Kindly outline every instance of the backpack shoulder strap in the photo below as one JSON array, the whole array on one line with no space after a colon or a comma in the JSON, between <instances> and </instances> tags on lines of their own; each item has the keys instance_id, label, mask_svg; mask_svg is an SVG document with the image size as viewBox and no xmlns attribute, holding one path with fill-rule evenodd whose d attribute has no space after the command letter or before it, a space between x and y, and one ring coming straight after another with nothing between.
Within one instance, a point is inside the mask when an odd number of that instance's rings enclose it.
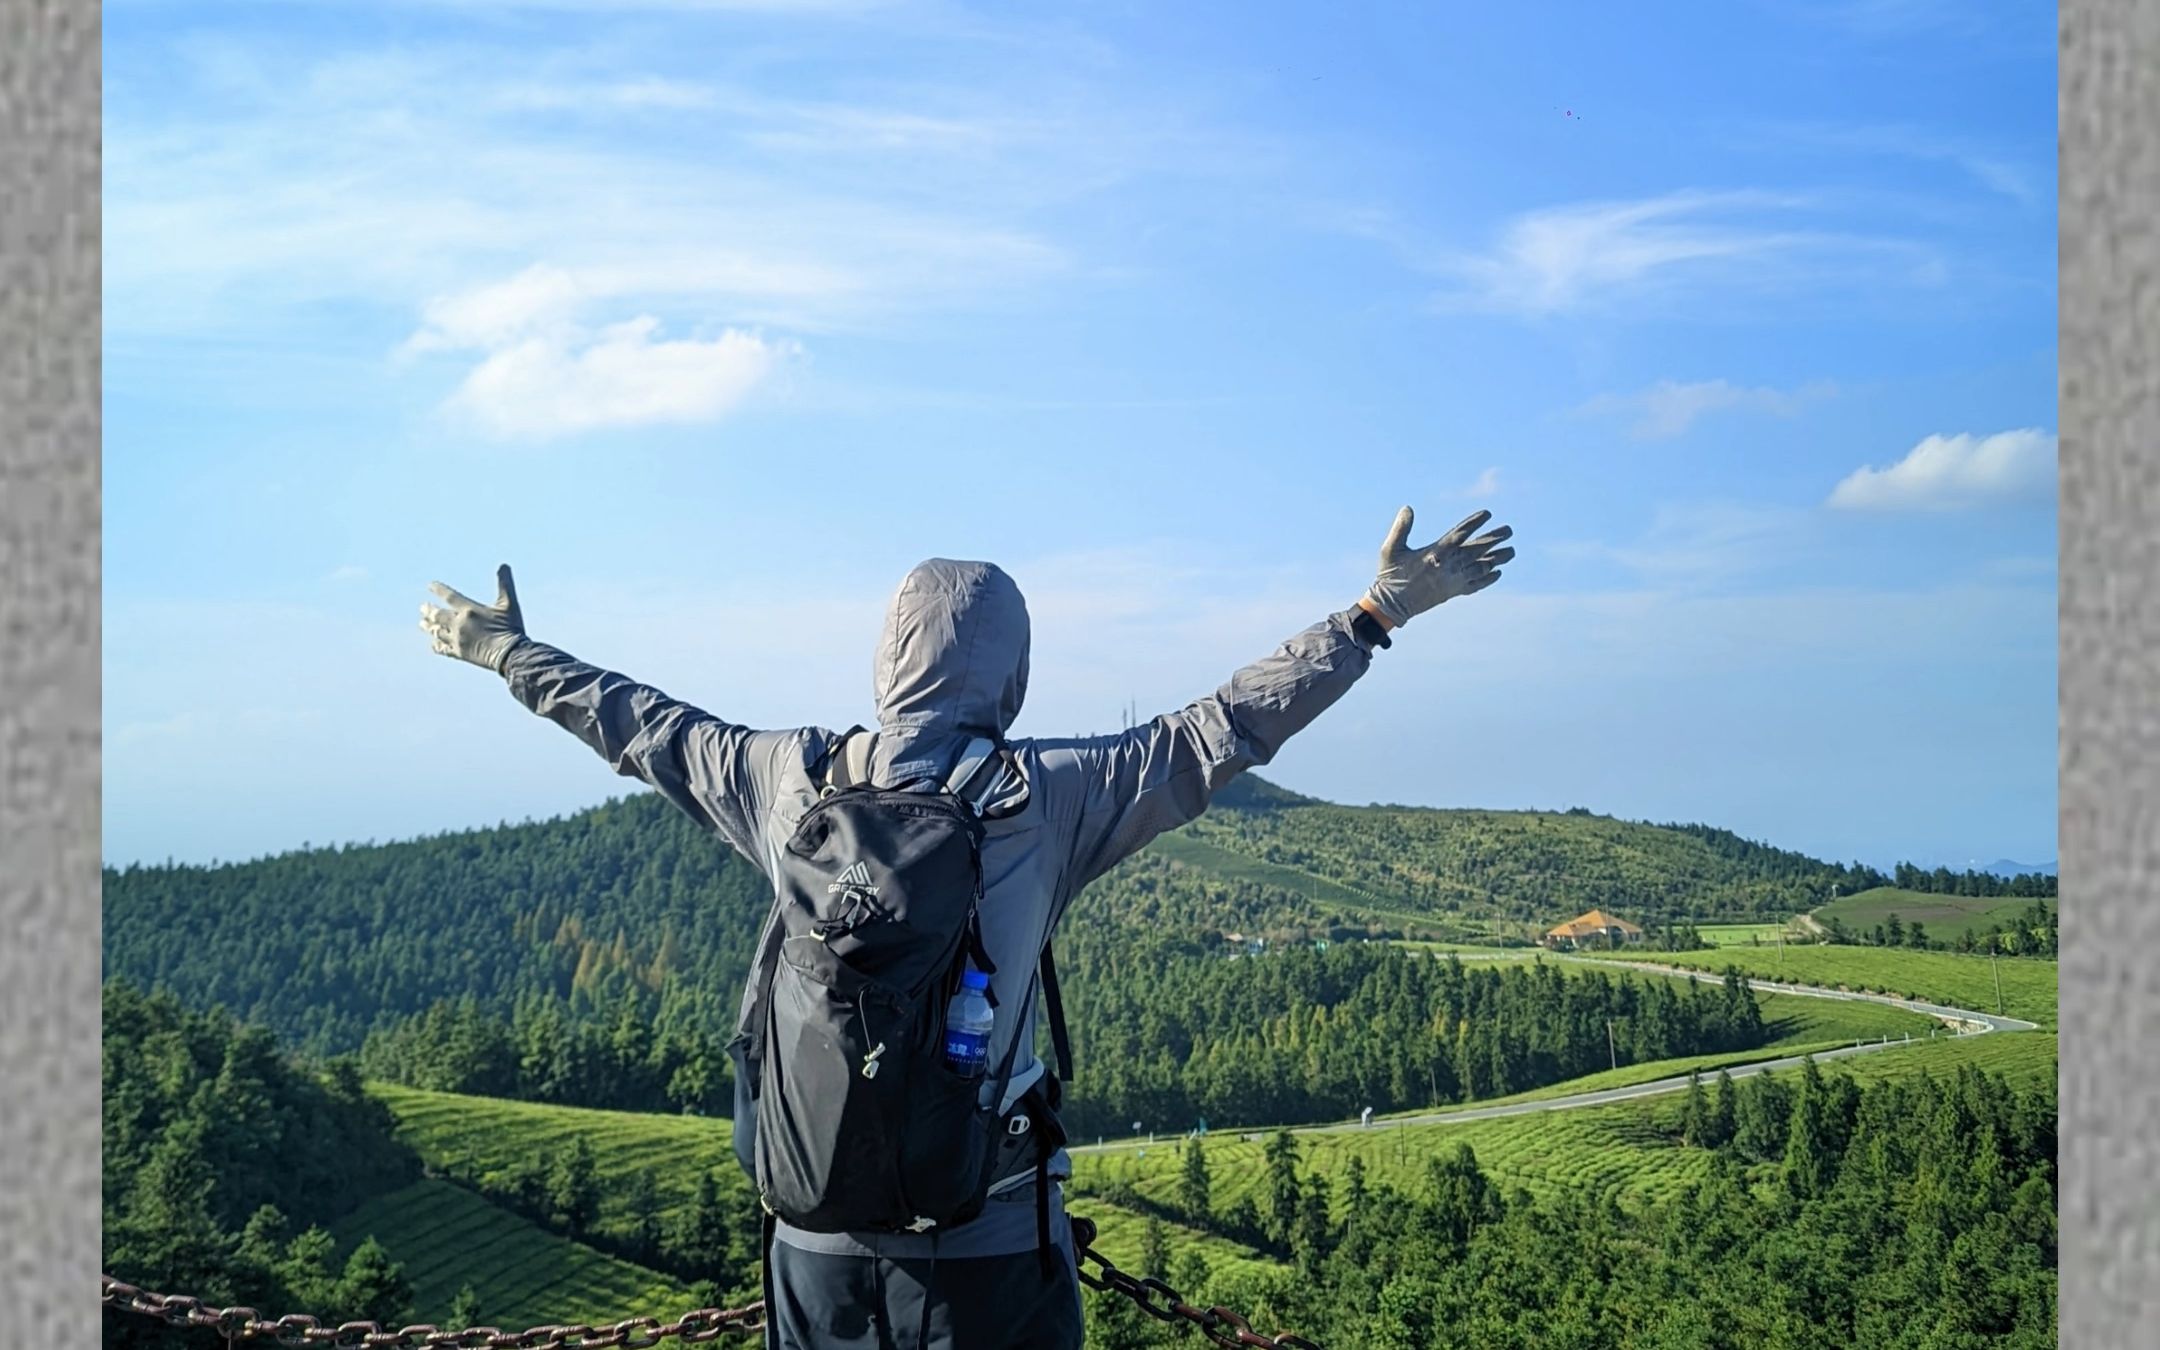
<instances>
[{"instance_id":1,"label":"backpack shoulder strap","mask_svg":"<svg viewBox=\"0 0 2160 1350\"><path fill-rule=\"evenodd\" d=\"M966 801L971 809L979 816L1001 780L1005 762L999 746L989 739L978 737L970 741L945 781L947 790Z\"/></svg>"},{"instance_id":2,"label":"backpack shoulder strap","mask_svg":"<svg viewBox=\"0 0 2160 1350\"><path fill-rule=\"evenodd\" d=\"M821 791L838 792L867 783L871 753L877 734L857 725L842 735L840 743L827 756L821 768Z\"/></svg>"},{"instance_id":3,"label":"backpack shoulder strap","mask_svg":"<svg viewBox=\"0 0 2160 1350\"><path fill-rule=\"evenodd\" d=\"M1040 957L1039 966L1059 1082L1071 1082L1073 1077L1071 1044L1051 944L1046 940Z\"/></svg>"}]
</instances>

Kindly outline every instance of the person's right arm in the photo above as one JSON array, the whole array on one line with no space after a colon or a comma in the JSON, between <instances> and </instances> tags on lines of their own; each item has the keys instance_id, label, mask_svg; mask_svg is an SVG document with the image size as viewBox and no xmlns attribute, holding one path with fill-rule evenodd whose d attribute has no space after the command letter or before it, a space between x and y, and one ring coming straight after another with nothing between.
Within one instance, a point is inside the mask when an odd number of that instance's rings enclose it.
<instances>
[{"instance_id":1,"label":"person's right arm","mask_svg":"<svg viewBox=\"0 0 2160 1350\"><path fill-rule=\"evenodd\" d=\"M765 862L758 829L776 773L778 751L801 738L801 732L751 731L620 674L588 664L527 635L508 566L498 571L499 595L495 606L483 606L438 583L432 588L445 604L423 607L422 623L437 651L498 672L521 704L574 734L620 774L644 781L702 824L715 830L762 870Z\"/></svg>"}]
</instances>

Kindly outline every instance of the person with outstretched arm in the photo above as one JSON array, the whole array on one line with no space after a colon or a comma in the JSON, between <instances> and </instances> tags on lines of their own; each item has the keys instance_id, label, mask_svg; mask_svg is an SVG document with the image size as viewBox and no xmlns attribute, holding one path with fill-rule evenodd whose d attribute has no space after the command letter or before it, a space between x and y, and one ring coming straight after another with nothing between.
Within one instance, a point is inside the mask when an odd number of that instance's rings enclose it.
<instances>
[{"instance_id":1,"label":"person with outstretched arm","mask_svg":"<svg viewBox=\"0 0 2160 1350\"><path fill-rule=\"evenodd\" d=\"M773 878L797 826L844 764L850 781L888 790L934 791L946 786L970 747L993 742L1002 753L981 791L979 932L997 1014L986 1053L1011 1069L995 1107L1000 1119L1054 1109L1059 1084L1034 1053L1037 1007L1047 993L1054 1039L1063 1042L1055 986L1038 980L1051 935L1076 893L1160 834L1196 818L1240 771L1270 762L1285 741L1343 696L1400 627L1442 603L1489 587L1514 555L1505 525L1479 535L1491 513L1476 512L1430 545L1411 547L1412 509L1403 507L1385 537L1376 578L1357 603L1315 622L1196 702L1119 733L1088 737L1006 740L1028 687L1029 617L1017 584L993 563L931 559L910 570L893 597L874 658L875 733L745 728L529 637L509 566L499 568L497 602L482 605L437 582L420 621L437 652L496 671L525 707L574 733L620 773L650 785ZM1065 1154L1012 1149L998 1157L980 1214L943 1231L826 1233L771 1224L767 1267L768 1343L793 1350L859 1350L905 1345L978 1350L1080 1347L1083 1331L1072 1245L1058 1183L1070 1174ZM746 1095L738 1080L736 1133L742 1151Z\"/></svg>"}]
</instances>

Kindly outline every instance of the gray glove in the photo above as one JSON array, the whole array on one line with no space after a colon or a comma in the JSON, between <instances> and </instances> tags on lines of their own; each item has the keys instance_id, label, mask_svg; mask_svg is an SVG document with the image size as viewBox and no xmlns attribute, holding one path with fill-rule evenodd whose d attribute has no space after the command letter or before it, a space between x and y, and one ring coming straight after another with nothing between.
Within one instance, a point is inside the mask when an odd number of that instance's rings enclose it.
<instances>
[{"instance_id":1,"label":"gray glove","mask_svg":"<svg viewBox=\"0 0 2160 1350\"><path fill-rule=\"evenodd\" d=\"M1492 517L1489 511L1475 512L1431 545L1413 549L1406 544L1413 519L1413 509L1405 505L1399 512L1380 551L1379 574L1360 604L1391 627L1399 626L1449 599L1479 591L1500 578L1499 567L1513 558L1515 550L1499 546L1513 534L1506 525L1473 539L1469 536Z\"/></svg>"},{"instance_id":2,"label":"gray glove","mask_svg":"<svg viewBox=\"0 0 2160 1350\"><path fill-rule=\"evenodd\" d=\"M439 582L430 583L430 590L445 603L443 607L422 603L420 626L430 636L434 651L500 672L510 653L526 635L510 567L506 564L498 567L498 599L493 606L482 605Z\"/></svg>"}]
</instances>

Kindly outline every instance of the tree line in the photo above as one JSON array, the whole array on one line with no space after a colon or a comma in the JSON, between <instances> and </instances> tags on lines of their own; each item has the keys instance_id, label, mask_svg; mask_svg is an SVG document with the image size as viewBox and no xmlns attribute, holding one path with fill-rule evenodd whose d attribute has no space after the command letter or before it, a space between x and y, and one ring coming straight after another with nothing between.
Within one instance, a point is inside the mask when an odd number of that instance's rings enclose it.
<instances>
[{"instance_id":1,"label":"tree line","mask_svg":"<svg viewBox=\"0 0 2160 1350\"><path fill-rule=\"evenodd\" d=\"M1767 1037L1759 1005L1744 977L1729 969L1721 986L1569 968L1550 962L1497 966L1428 957L1386 944L1355 944L1228 960L1075 925L1060 951L1078 1063L1063 1115L1076 1136L1123 1134L1134 1121L1180 1131L1200 1120L1299 1123L1502 1096L1623 1064L1756 1047Z\"/></svg>"},{"instance_id":2,"label":"tree line","mask_svg":"<svg viewBox=\"0 0 2160 1350\"><path fill-rule=\"evenodd\" d=\"M1497 968L1423 956L1385 943L1297 949L1227 961L1213 947L1076 928L1061 951L1078 1064L1062 1113L1069 1131L1082 1136L1124 1133L1135 1119L1179 1130L1200 1119L1301 1123L1507 1095L1621 1064L1756 1047L1768 1034L1747 981L1730 969L1723 985L1562 968L1551 962ZM506 1017L470 997L442 1003L370 1037L358 1057L367 1076L427 1089L578 1106L725 1115L732 1105L731 1068L714 1034L647 1035L645 1002L626 994L606 1020L575 1021L559 1006L527 997Z\"/></svg>"}]
</instances>

